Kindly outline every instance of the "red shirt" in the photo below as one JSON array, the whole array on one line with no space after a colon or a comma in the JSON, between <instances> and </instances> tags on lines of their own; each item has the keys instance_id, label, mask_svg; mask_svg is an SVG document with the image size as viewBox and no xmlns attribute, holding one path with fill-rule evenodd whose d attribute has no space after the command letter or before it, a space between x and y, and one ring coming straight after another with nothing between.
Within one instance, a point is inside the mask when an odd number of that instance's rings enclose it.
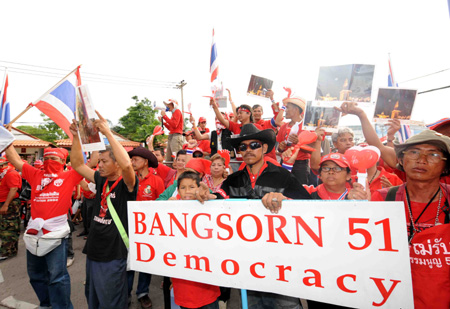
<instances>
[{"instance_id":1,"label":"red shirt","mask_svg":"<svg viewBox=\"0 0 450 309\"><path fill-rule=\"evenodd\" d=\"M172 112L172 117L170 118L166 115L162 118L165 120L164 125L169 131L169 134L172 134L177 133L182 134L183 132L183 119L181 111L178 109L174 109Z\"/></svg>"},{"instance_id":2,"label":"red shirt","mask_svg":"<svg viewBox=\"0 0 450 309\"><path fill-rule=\"evenodd\" d=\"M203 152L211 153L210 145L210 141L209 139L207 140L202 140L198 141L198 147L202 149Z\"/></svg>"},{"instance_id":3,"label":"red shirt","mask_svg":"<svg viewBox=\"0 0 450 309\"><path fill-rule=\"evenodd\" d=\"M229 130L234 134L239 134L241 132L242 124L237 122L229 121ZM263 128L258 124L254 124L259 130L263 130Z\"/></svg>"},{"instance_id":4,"label":"red shirt","mask_svg":"<svg viewBox=\"0 0 450 309\"><path fill-rule=\"evenodd\" d=\"M199 308L212 303L219 297L220 293L220 288L217 286L191 281L176 278L172 278L172 282L174 294L175 302L177 305L188 308Z\"/></svg>"},{"instance_id":5,"label":"red shirt","mask_svg":"<svg viewBox=\"0 0 450 309\"><path fill-rule=\"evenodd\" d=\"M422 231L427 228L435 226L435 221L437 213L437 208L439 204L438 199L430 204L419 219L415 226L418 231ZM412 215L414 220L418 220L417 219L428 203L422 203L410 201ZM408 229L408 236L410 232L410 215L405 197L403 200L405 207L405 212ZM379 191L375 191L371 197L371 201L385 201L385 198L381 195ZM440 210L438 221L442 224L444 224L446 215L444 211ZM445 194L442 194L440 206L442 208L444 204L446 199Z\"/></svg>"},{"instance_id":6,"label":"red shirt","mask_svg":"<svg viewBox=\"0 0 450 309\"><path fill-rule=\"evenodd\" d=\"M149 168L149 171L153 174L157 175L163 180L165 188L166 188L170 185L168 185L172 178L175 173L176 175L176 170L173 169L161 163L159 163L157 168Z\"/></svg>"},{"instance_id":7,"label":"red shirt","mask_svg":"<svg viewBox=\"0 0 450 309\"><path fill-rule=\"evenodd\" d=\"M378 167L377 169L381 172L375 179L374 178L370 184L370 188L371 194L380 189L382 189L381 177L384 176L388 179L392 186L397 186L403 184L403 181L397 176L395 174L389 173L382 167Z\"/></svg>"},{"instance_id":8,"label":"red shirt","mask_svg":"<svg viewBox=\"0 0 450 309\"><path fill-rule=\"evenodd\" d=\"M22 170L22 176L31 184L31 214L32 218L41 218L45 220L59 216L66 215L69 209L72 205L72 195L73 187L79 183L83 178L74 170L61 172L48 184L40 192L42 180L46 179L43 170L37 169L28 164L24 164Z\"/></svg>"},{"instance_id":9,"label":"red shirt","mask_svg":"<svg viewBox=\"0 0 450 309\"><path fill-rule=\"evenodd\" d=\"M277 135L277 142L287 141L291 127L290 128L289 123L286 123L282 125ZM312 154L306 153L304 152L300 149L299 153L296 159L297 160L305 160L310 159L311 155ZM301 130L296 134L300 134L302 130Z\"/></svg>"},{"instance_id":10,"label":"red shirt","mask_svg":"<svg viewBox=\"0 0 450 309\"><path fill-rule=\"evenodd\" d=\"M22 185L22 181L21 177L19 173L13 169L9 170L8 170L3 178L0 183L0 202L5 202L11 188L16 188L20 189ZM19 197L19 190L15 193L14 199Z\"/></svg>"},{"instance_id":11,"label":"red shirt","mask_svg":"<svg viewBox=\"0 0 450 309\"><path fill-rule=\"evenodd\" d=\"M156 200L159 196L165 189L163 180L158 176L153 174L149 168L149 172L143 179L139 178L139 184L136 201L152 200Z\"/></svg>"}]
</instances>

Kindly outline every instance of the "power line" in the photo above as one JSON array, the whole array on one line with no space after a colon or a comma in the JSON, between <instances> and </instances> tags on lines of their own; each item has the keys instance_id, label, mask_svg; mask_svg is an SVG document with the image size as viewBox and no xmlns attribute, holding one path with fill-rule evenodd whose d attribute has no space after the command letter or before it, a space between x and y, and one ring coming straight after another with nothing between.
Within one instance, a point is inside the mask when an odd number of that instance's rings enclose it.
<instances>
[{"instance_id":1,"label":"power line","mask_svg":"<svg viewBox=\"0 0 450 309\"><path fill-rule=\"evenodd\" d=\"M131 85L152 87L157 88L164 88L175 89L177 84L172 85L170 84L157 84L149 82L143 82L124 80L105 79L87 76L83 75L82 80L104 83L118 84L125 85ZM61 78L65 76L65 75L61 73L49 72L24 68L8 67L0 65L0 67L7 69L11 72L22 74L40 76Z\"/></svg>"},{"instance_id":2,"label":"power line","mask_svg":"<svg viewBox=\"0 0 450 309\"><path fill-rule=\"evenodd\" d=\"M427 90L420 92L417 93L419 94L427 93L439 90L441 90L445 89L450 88L450 85L446 86L438 88Z\"/></svg>"},{"instance_id":3,"label":"power line","mask_svg":"<svg viewBox=\"0 0 450 309\"><path fill-rule=\"evenodd\" d=\"M114 75L103 74L97 73L83 72L83 76L90 75L94 75L90 78L100 79L94 76L100 76L109 77L115 79L127 80L131 80L138 81L138 83L147 84L153 84L157 85L162 84L167 84L164 86L170 86L174 87L178 83L167 81L162 81L147 79L131 77L127 77ZM49 70L53 70L67 72L68 70L57 68L43 66L14 62L0 60L1 63L10 64L28 67L39 68ZM22 70L26 71L43 73L48 74L55 74L59 76L58 73L39 70L34 70L27 68L13 67L9 66L4 66L0 65L0 67L8 68L12 68L18 70ZM106 80L112 81L111 79L101 79ZM132 82L128 81L126 82Z\"/></svg>"},{"instance_id":4,"label":"power line","mask_svg":"<svg viewBox=\"0 0 450 309\"><path fill-rule=\"evenodd\" d=\"M398 83L403 83L415 80L426 77L440 73L450 70L450 68L449 68L442 70L432 73L425 75L410 79L405 81L404 81Z\"/></svg>"}]
</instances>

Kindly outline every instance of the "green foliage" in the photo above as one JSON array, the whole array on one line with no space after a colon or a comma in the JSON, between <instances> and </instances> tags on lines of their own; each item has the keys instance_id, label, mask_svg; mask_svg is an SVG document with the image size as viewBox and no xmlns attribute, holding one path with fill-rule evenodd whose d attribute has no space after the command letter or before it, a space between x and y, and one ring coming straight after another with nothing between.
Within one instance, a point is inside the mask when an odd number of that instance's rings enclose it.
<instances>
[{"instance_id":1,"label":"green foliage","mask_svg":"<svg viewBox=\"0 0 450 309\"><path fill-rule=\"evenodd\" d=\"M37 126L30 126L26 125L22 126L17 126L17 128L30 134L42 140L47 141L53 143L57 140L69 138L60 127L48 118L45 114L41 113L41 117L43 117L44 123Z\"/></svg>"},{"instance_id":2,"label":"green foliage","mask_svg":"<svg viewBox=\"0 0 450 309\"><path fill-rule=\"evenodd\" d=\"M128 113L119 119L119 125L112 128L116 132L131 140L139 142L144 142L147 136L151 135L155 126L157 125L161 125L156 116L157 110L153 110L151 106L151 101L145 97L142 101L136 96L132 97L132 99L135 100L135 104L127 109ZM162 137L158 136L155 140Z\"/></svg>"}]
</instances>

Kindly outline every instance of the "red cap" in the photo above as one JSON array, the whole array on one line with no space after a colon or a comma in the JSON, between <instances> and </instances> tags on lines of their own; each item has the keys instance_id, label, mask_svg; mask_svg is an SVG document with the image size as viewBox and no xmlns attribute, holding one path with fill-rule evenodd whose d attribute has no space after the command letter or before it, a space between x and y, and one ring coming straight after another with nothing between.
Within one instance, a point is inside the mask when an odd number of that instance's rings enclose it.
<instances>
[{"instance_id":1,"label":"red cap","mask_svg":"<svg viewBox=\"0 0 450 309\"><path fill-rule=\"evenodd\" d=\"M200 117L198 121L199 123L204 122L206 122L207 121L205 117Z\"/></svg>"},{"instance_id":2,"label":"red cap","mask_svg":"<svg viewBox=\"0 0 450 309\"><path fill-rule=\"evenodd\" d=\"M202 173L203 175L208 174L210 174L210 171L211 161L201 158L192 158L186 163L185 168L189 168L194 170L199 173Z\"/></svg>"},{"instance_id":3,"label":"red cap","mask_svg":"<svg viewBox=\"0 0 450 309\"><path fill-rule=\"evenodd\" d=\"M320 165L321 165L326 161L332 161L336 163L339 166L344 168L345 167L350 167L350 164L343 154L337 153L331 153L327 155L326 155L321 158Z\"/></svg>"}]
</instances>

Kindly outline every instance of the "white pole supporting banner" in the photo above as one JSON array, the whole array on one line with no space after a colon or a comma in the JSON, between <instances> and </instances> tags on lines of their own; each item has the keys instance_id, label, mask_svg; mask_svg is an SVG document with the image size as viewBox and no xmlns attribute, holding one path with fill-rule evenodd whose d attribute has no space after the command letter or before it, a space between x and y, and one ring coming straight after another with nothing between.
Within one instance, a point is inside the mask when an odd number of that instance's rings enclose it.
<instances>
[{"instance_id":1,"label":"white pole supporting banner","mask_svg":"<svg viewBox=\"0 0 450 309\"><path fill-rule=\"evenodd\" d=\"M130 265L132 270L228 287L270 292L345 306L361 308L377 307L384 308L413 308L411 274L404 207L402 202L316 201L285 200L279 214L272 214L264 208L260 200L230 200L208 201L203 205L196 201L171 201L129 202L128 209L130 247Z\"/></svg>"}]
</instances>

